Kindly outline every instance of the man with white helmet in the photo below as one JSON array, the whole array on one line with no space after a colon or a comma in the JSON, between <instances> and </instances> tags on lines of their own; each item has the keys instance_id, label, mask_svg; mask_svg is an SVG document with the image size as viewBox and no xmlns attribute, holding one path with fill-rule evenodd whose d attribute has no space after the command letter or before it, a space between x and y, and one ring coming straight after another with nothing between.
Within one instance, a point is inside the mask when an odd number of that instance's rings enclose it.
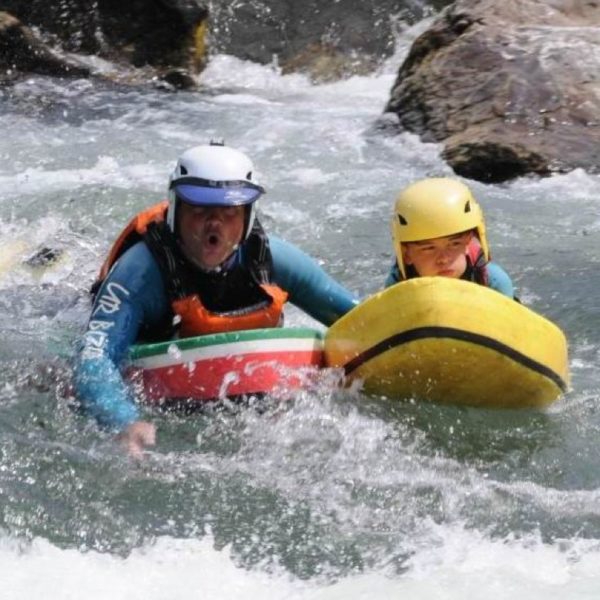
<instances>
[{"instance_id":1,"label":"man with white helmet","mask_svg":"<svg viewBox=\"0 0 600 600\"><path fill-rule=\"evenodd\" d=\"M514 298L514 289L510 277L498 264L491 262L482 210L467 185L455 179L441 177L424 179L411 184L401 192L396 200L391 225L396 260L386 281L386 287L403 280L421 276L442 276L469 280L490 287L509 297Z\"/></svg>"},{"instance_id":2,"label":"man with white helmet","mask_svg":"<svg viewBox=\"0 0 600 600\"><path fill-rule=\"evenodd\" d=\"M357 300L343 287L326 274L312 259L291 244L265 233L256 217L256 202L265 190L255 181L251 159L241 152L223 145L211 144L192 148L181 155L170 178L168 200L149 208L136 216L123 231L111 249L94 287L95 300L87 330L84 334L75 370L76 391L84 409L102 425L120 432L120 439L132 455L139 455L145 447L155 443L155 427L142 419L118 368L130 346L139 340L154 341L235 330L278 326L282 321L284 304L287 299L325 325L329 325L356 305Z\"/></svg>"}]
</instances>

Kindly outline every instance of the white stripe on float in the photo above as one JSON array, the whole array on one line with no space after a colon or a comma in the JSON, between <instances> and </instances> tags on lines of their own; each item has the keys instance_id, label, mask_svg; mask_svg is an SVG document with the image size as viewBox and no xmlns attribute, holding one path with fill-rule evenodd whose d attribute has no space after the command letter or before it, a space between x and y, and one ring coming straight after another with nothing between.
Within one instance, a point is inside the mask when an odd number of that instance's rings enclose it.
<instances>
[{"instance_id":1,"label":"white stripe on float","mask_svg":"<svg viewBox=\"0 0 600 600\"><path fill-rule=\"evenodd\" d=\"M148 369L162 368L205 360L248 355L256 353L279 352L283 353L296 352L322 351L323 345L321 340L312 338L304 339L286 338L288 339L277 339L255 340L243 342L234 342L184 350L179 350L174 345L174 351L134 360L132 364L137 367Z\"/></svg>"}]
</instances>

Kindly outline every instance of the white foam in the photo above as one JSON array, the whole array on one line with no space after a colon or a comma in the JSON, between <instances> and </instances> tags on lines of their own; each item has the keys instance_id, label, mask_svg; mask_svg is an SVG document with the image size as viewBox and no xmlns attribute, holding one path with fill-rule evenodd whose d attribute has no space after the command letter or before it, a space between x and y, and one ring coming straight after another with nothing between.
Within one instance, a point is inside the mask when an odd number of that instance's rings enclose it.
<instances>
[{"instance_id":1,"label":"white foam","mask_svg":"<svg viewBox=\"0 0 600 600\"><path fill-rule=\"evenodd\" d=\"M282 76L276 65L262 65L228 55L220 54L212 57L207 66L200 76L201 84L209 88L222 88L251 90L262 94L275 91L284 92L295 92L303 90L310 86L309 80L306 76L297 74Z\"/></svg>"},{"instance_id":2,"label":"white foam","mask_svg":"<svg viewBox=\"0 0 600 600\"><path fill-rule=\"evenodd\" d=\"M402 28L397 37L393 55L387 58L378 70L374 73L362 76L357 75L338 81L314 84L307 75L300 73L283 74L276 61L269 65L263 65L222 54L213 55L200 77L200 82L205 88L243 90L254 99L293 94L298 96L295 100L300 101L307 95L313 98L318 97L322 100L330 99L334 101L333 111L338 112L343 105L339 103L340 98L352 98L347 107L348 111L356 111L359 102L371 103L371 107L377 110L382 107L373 104L373 100L386 101L389 90L397 75L397 71L409 50L413 40L427 28L432 19L424 19L414 26ZM220 96L221 100L237 102L228 93Z\"/></svg>"},{"instance_id":3,"label":"white foam","mask_svg":"<svg viewBox=\"0 0 600 600\"><path fill-rule=\"evenodd\" d=\"M135 189L144 188L154 190L164 188L164 174L153 165L143 164L122 165L112 156L98 156L94 165L88 168L51 170L38 167L30 167L19 173L8 175L0 176L0 187L7 196L21 196L25 194L39 194L41 188L46 193L69 190L74 190L86 185L106 185L124 189Z\"/></svg>"},{"instance_id":4,"label":"white foam","mask_svg":"<svg viewBox=\"0 0 600 600\"><path fill-rule=\"evenodd\" d=\"M220 552L212 549L210 540L182 540L170 538L160 538L155 543L135 550L126 558L91 551L83 552L73 549L62 550L44 539L37 538L31 545L24 545L13 540L3 540L0 544L0 567L1 595L4 600L29 600L33 598L44 598L50 600L106 600L106 598L134 600L167 599L172 600L200 598L204 599L277 598L281 581L261 572L247 572L235 567L226 550Z\"/></svg>"},{"instance_id":5,"label":"white foam","mask_svg":"<svg viewBox=\"0 0 600 600\"><path fill-rule=\"evenodd\" d=\"M221 104L242 105L255 105L259 104L268 105L274 103L256 95L240 93L242 94L221 94L214 97L213 101Z\"/></svg>"},{"instance_id":6,"label":"white foam","mask_svg":"<svg viewBox=\"0 0 600 600\"><path fill-rule=\"evenodd\" d=\"M235 566L228 549L215 550L210 535L198 541L164 537L133 551L125 558L106 553L60 548L41 538L26 544L10 538L0 539L0 580L2 584L2 598L6 600L29 600L34 597L55 600L104 600L108 598L128 600L193 600L238 600L242 598L301 600L365 600L402 597L423 600L463 600L467 598L485 598L489 600L553 600L595 598L600 596L600 542L584 540L544 544L538 538L490 540L475 532L439 526L437 530L438 538L416 552L405 564L407 570L401 575L382 569L340 578L333 583L320 580L300 581L279 572L267 572L261 569L245 570Z\"/></svg>"}]
</instances>

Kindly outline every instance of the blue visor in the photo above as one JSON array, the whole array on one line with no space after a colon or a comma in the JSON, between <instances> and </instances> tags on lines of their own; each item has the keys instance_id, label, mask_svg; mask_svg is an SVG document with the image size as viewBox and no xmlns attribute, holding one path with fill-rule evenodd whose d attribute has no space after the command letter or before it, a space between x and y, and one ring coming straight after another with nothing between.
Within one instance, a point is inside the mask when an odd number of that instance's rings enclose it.
<instances>
[{"instance_id":1,"label":"blue visor","mask_svg":"<svg viewBox=\"0 0 600 600\"><path fill-rule=\"evenodd\" d=\"M192 177L185 177L178 180L171 185L179 199L188 204L199 206L234 206L252 204L265 192L261 186L245 181L216 182Z\"/></svg>"}]
</instances>

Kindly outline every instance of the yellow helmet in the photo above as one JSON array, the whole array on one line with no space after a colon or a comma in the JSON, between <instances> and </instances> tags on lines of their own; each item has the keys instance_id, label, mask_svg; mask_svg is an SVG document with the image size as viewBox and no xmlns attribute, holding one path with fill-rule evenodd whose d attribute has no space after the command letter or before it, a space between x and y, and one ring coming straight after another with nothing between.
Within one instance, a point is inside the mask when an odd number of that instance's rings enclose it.
<instances>
[{"instance_id":1,"label":"yellow helmet","mask_svg":"<svg viewBox=\"0 0 600 600\"><path fill-rule=\"evenodd\" d=\"M396 199L391 225L395 251L399 268L404 278L406 274L402 254L401 243L445 237L474 229L481 245L485 259L489 261L489 252L482 210L467 186L458 180L447 178L429 178L415 182L403 190Z\"/></svg>"}]
</instances>

